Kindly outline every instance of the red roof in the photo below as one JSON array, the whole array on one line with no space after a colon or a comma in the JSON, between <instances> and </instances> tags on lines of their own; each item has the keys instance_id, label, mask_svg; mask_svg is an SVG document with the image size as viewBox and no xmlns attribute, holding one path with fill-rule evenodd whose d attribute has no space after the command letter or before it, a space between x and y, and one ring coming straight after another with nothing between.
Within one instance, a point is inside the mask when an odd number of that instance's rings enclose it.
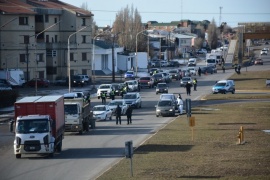
<instances>
[{"instance_id":1,"label":"red roof","mask_svg":"<svg viewBox=\"0 0 270 180\"><path fill-rule=\"evenodd\" d=\"M21 0L0 0L0 13L5 14L37 14L34 10L35 8L60 9L66 9L72 11L73 11L77 14L81 15L82 16L93 16L93 14L89 11L74 6L57 0L29 0L27 1L29 4L26 3Z\"/></svg>"},{"instance_id":2,"label":"red roof","mask_svg":"<svg viewBox=\"0 0 270 180\"><path fill-rule=\"evenodd\" d=\"M19 0L0 0L0 10L1 14L35 14L37 13L32 10L33 6L30 5L23 2Z\"/></svg>"}]
</instances>

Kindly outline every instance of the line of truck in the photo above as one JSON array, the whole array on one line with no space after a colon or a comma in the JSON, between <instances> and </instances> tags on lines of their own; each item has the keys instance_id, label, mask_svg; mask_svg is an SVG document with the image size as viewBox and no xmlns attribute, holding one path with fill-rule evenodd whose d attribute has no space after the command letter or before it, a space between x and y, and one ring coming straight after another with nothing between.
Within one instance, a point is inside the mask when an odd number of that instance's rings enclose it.
<instances>
[{"instance_id":1,"label":"line of truck","mask_svg":"<svg viewBox=\"0 0 270 180\"><path fill-rule=\"evenodd\" d=\"M83 93L79 92L77 93L71 93L63 95L33 96L23 98L14 103L14 120L10 124L10 129L11 133L15 127L14 152L16 158L21 158L22 154L42 154L50 156L48 157L53 157L55 152L62 152L62 142L64 138L64 132L79 132L80 135L85 131L89 131L89 124L91 128L95 128L95 121L90 105L90 100L84 97Z\"/></svg>"}]
</instances>

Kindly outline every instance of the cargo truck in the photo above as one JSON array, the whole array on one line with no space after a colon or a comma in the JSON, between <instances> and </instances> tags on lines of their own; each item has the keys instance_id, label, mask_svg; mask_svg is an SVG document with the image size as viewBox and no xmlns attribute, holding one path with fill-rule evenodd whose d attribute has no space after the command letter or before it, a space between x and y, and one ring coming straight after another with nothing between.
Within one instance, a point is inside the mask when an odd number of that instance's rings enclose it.
<instances>
[{"instance_id":1,"label":"cargo truck","mask_svg":"<svg viewBox=\"0 0 270 180\"><path fill-rule=\"evenodd\" d=\"M95 120L93 117L93 112L91 111L90 102L87 98L83 96L84 97L77 96L78 92L74 93L68 93L64 94L64 101L65 121L65 131L68 132L79 132L79 134L81 134L85 131L89 131L89 126L90 124L93 130L95 127Z\"/></svg>"},{"instance_id":2,"label":"cargo truck","mask_svg":"<svg viewBox=\"0 0 270 180\"><path fill-rule=\"evenodd\" d=\"M53 158L55 151L61 152L62 148L62 141L64 137L64 130L65 126L64 115L64 100L63 96L33 96L29 97L26 97L14 103L15 117L15 129L14 152L17 158L21 158L21 154L42 154L48 155ZM13 131L13 121L10 126L10 131Z\"/></svg>"}]
</instances>

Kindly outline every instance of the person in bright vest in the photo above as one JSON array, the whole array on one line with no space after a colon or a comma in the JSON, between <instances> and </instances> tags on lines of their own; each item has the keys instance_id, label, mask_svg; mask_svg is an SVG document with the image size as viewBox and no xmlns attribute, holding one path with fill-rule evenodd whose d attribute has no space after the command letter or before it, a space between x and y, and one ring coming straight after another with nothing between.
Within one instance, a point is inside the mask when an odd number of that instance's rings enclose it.
<instances>
[{"instance_id":1,"label":"person in bright vest","mask_svg":"<svg viewBox=\"0 0 270 180\"><path fill-rule=\"evenodd\" d=\"M197 79L195 77L193 81L194 91L197 91Z\"/></svg>"},{"instance_id":2,"label":"person in bright vest","mask_svg":"<svg viewBox=\"0 0 270 180\"><path fill-rule=\"evenodd\" d=\"M105 92L101 92L101 94L102 104L106 104L106 93Z\"/></svg>"},{"instance_id":3,"label":"person in bright vest","mask_svg":"<svg viewBox=\"0 0 270 180\"><path fill-rule=\"evenodd\" d=\"M112 91L110 93L111 99L114 100L115 98L115 90L113 88Z\"/></svg>"}]
</instances>

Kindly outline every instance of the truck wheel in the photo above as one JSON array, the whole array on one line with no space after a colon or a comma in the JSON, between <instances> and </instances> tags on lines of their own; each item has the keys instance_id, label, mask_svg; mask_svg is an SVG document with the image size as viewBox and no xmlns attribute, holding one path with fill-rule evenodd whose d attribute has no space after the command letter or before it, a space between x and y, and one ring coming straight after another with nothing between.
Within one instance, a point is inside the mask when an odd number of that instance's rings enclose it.
<instances>
[{"instance_id":1,"label":"truck wheel","mask_svg":"<svg viewBox=\"0 0 270 180\"><path fill-rule=\"evenodd\" d=\"M16 158L19 159L21 158L21 154L16 154Z\"/></svg>"},{"instance_id":2,"label":"truck wheel","mask_svg":"<svg viewBox=\"0 0 270 180\"><path fill-rule=\"evenodd\" d=\"M58 145L57 146L57 152L61 152L62 150L62 137L61 135L61 139Z\"/></svg>"}]
</instances>

